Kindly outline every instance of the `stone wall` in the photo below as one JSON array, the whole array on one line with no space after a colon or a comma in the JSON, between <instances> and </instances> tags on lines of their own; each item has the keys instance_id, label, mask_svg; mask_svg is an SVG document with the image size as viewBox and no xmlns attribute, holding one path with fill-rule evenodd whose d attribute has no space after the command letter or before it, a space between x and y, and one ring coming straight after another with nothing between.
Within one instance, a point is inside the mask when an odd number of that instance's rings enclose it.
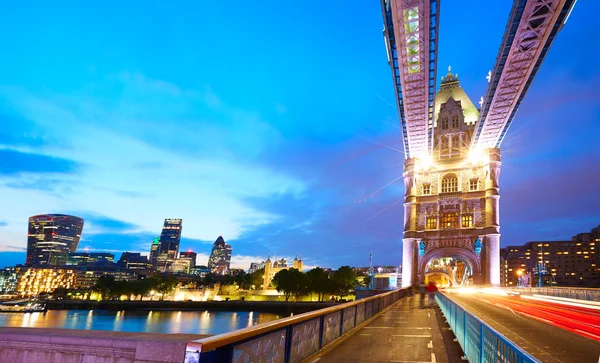
<instances>
[{"instance_id":1,"label":"stone wall","mask_svg":"<svg viewBox=\"0 0 600 363\"><path fill-rule=\"evenodd\" d=\"M186 343L193 340L203 338L207 335L177 334L160 334L81 330L38 328L0 328L0 362L21 363L41 362L48 363L154 363L176 362L180 363L184 362Z\"/></svg>"}]
</instances>

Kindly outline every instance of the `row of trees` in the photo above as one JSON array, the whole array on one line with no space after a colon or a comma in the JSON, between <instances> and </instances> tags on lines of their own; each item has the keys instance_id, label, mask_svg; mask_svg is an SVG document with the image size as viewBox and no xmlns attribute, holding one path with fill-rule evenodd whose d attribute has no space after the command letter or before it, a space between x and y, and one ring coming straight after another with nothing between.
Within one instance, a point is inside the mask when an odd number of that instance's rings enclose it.
<instances>
[{"instance_id":1,"label":"row of trees","mask_svg":"<svg viewBox=\"0 0 600 363\"><path fill-rule=\"evenodd\" d=\"M102 299L111 300L118 299L123 295L128 296L131 301L132 297L139 297L140 300L152 292L160 295L160 300L173 291L178 282L174 276L157 276L139 280L127 281L115 281L114 277L109 275L99 277L92 291L102 295Z\"/></svg>"},{"instance_id":2,"label":"row of trees","mask_svg":"<svg viewBox=\"0 0 600 363\"><path fill-rule=\"evenodd\" d=\"M317 293L318 301L323 301L327 295L343 297L352 294L358 284L355 272L350 266L343 266L331 274L323 269L318 267L304 273L296 269L287 269L279 271L272 279L272 283L278 291L284 294L286 301L293 296L296 300L300 297Z\"/></svg>"}]
</instances>

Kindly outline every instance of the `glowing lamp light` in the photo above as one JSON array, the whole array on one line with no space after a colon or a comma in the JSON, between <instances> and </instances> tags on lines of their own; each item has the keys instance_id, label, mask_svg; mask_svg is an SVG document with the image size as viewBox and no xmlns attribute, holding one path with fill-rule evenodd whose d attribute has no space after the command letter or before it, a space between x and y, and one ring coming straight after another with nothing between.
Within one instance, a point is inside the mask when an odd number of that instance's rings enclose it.
<instances>
[{"instance_id":1,"label":"glowing lamp light","mask_svg":"<svg viewBox=\"0 0 600 363\"><path fill-rule=\"evenodd\" d=\"M488 157L484 151L480 149L476 148L477 149L471 149L469 152L469 160L473 166L476 166L487 162L488 161Z\"/></svg>"},{"instance_id":2,"label":"glowing lamp light","mask_svg":"<svg viewBox=\"0 0 600 363\"><path fill-rule=\"evenodd\" d=\"M421 171L427 171L431 168L432 164L432 159L430 155L427 154L422 156L418 159L417 165L417 169Z\"/></svg>"},{"instance_id":3,"label":"glowing lamp light","mask_svg":"<svg viewBox=\"0 0 600 363\"><path fill-rule=\"evenodd\" d=\"M519 269L521 270L517 270L517 275L520 276L523 274L523 270Z\"/></svg>"}]
</instances>

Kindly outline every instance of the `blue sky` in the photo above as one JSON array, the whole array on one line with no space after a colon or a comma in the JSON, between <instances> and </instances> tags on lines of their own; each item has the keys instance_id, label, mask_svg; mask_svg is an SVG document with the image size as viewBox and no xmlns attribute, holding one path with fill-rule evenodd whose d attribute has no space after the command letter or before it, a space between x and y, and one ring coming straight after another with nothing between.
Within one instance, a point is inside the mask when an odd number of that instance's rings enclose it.
<instances>
[{"instance_id":1,"label":"blue sky","mask_svg":"<svg viewBox=\"0 0 600 363\"><path fill-rule=\"evenodd\" d=\"M367 265L371 249L377 264L401 263L402 213L402 146L390 72L386 59L379 2L209 2L107 1L95 4L62 1L4 5L0 12L0 202L0 265L23 262L28 216L44 213L70 213L86 218L80 249L148 252L152 238L159 233L164 218L184 218L181 250L193 249L205 256L219 234L233 245L235 265L242 267L270 253L288 257L301 252L308 266ZM569 238L600 224L599 170L600 142L599 68L589 62L600 57L600 51L589 41L600 29L595 19L600 3L580 1L548 54L503 144L501 218L502 246L532 240ZM442 75L450 63L474 103L485 93L487 71L492 67L511 6L510 2L444 1L441 11L438 75Z\"/></svg>"}]
</instances>

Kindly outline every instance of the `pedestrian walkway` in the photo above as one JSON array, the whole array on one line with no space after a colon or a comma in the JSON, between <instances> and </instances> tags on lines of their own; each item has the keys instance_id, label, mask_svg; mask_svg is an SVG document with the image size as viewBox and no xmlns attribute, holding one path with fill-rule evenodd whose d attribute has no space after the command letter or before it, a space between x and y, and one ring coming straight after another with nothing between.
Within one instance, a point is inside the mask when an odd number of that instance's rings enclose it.
<instances>
[{"instance_id":1,"label":"pedestrian walkway","mask_svg":"<svg viewBox=\"0 0 600 363\"><path fill-rule=\"evenodd\" d=\"M397 362L415 363L420 362L461 362L462 351L458 343L453 341L454 337L437 305L419 307L419 295L403 298L376 318L330 350L325 351L311 362L330 363Z\"/></svg>"}]
</instances>

